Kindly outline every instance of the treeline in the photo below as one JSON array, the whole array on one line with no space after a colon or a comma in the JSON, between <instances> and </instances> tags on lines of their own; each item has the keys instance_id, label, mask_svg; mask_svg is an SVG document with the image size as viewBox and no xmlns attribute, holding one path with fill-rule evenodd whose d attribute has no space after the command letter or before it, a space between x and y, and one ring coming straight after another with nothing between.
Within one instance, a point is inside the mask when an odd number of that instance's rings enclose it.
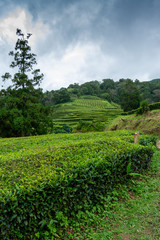
<instances>
[{"instance_id":1,"label":"treeline","mask_svg":"<svg viewBox=\"0 0 160 240\"><path fill-rule=\"evenodd\" d=\"M50 105L50 106L71 101L75 98L85 95L97 96L110 102L114 102L121 105L122 109L125 111L130 111L139 107L141 102L145 101L149 104L157 102L160 102L160 79L156 79L146 82L141 82L138 80L134 81L130 79L121 79L115 82L113 79L103 79L102 82L97 81L97 80L84 83L80 85L77 83L71 84L66 88L62 88L59 90L53 91L55 90L45 92L42 99L42 103L45 105Z\"/></svg>"}]
</instances>

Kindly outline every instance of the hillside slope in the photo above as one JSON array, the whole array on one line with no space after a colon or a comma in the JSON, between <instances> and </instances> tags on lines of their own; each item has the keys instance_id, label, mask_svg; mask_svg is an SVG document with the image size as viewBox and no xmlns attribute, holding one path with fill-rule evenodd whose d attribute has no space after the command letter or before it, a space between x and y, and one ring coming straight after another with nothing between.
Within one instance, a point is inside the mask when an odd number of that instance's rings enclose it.
<instances>
[{"instance_id":1,"label":"hillside slope","mask_svg":"<svg viewBox=\"0 0 160 240\"><path fill-rule=\"evenodd\" d=\"M55 124L62 125L66 124L68 125L75 126L80 120L89 121L93 121L108 122L112 120L116 117L121 114L122 110L121 110L120 106L117 105L113 103L109 103L108 101L100 99L100 98L91 96L93 97L84 98L80 98L76 99L72 102L57 105L55 109L54 110L54 118L53 120Z\"/></svg>"},{"instance_id":2,"label":"hillside slope","mask_svg":"<svg viewBox=\"0 0 160 240\"><path fill-rule=\"evenodd\" d=\"M112 123L108 125L107 130L115 130L128 129L146 133L147 134L155 134L159 136L160 136L160 110L154 110L145 114L136 116L137 115L122 116L115 119Z\"/></svg>"}]
</instances>

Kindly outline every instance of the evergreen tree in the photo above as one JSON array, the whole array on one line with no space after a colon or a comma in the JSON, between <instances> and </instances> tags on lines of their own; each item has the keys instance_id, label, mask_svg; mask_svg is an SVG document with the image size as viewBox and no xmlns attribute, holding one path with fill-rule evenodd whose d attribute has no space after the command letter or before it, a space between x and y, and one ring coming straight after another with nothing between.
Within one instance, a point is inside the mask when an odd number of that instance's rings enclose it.
<instances>
[{"instance_id":1,"label":"evergreen tree","mask_svg":"<svg viewBox=\"0 0 160 240\"><path fill-rule=\"evenodd\" d=\"M40 74L40 69L33 69L33 67L36 63L36 55L31 52L31 48L28 44L28 40L32 34L27 34L26 39L20 29L17 30L18 39L15 46L15 51L12 51L8 54L15 58L14 59L9 67L14 68L18 67L18 72L14 74L13 79L10 73L5 73L2 77L4 81L11 79L13 85L7 88L7 90L1 90L0 95L0 134L2 137L23 136L40 134L44 134L48 132L48 129L52 127L52 120L50 115L50 111L51 111L49 107L44 107L41 103L40 105L40 100L43 94L42 89L34 87L38 87L43 79L43 74Z\"/></svg>"},{"instance_id":2,"label":"evergreen tree","mask_svg":"<svg viewBox=\"0 0 160 240\"><path fill-rule=\"evenodd\" d=\"M122 108L125 112L128 111L130 111L139 107L140 106L140 102L141 98L140 99L140 94L136 86L132 80L130 79L121 79L120 84L121 82L120 95L120 104Z\"/></svg>"}]
</instances>

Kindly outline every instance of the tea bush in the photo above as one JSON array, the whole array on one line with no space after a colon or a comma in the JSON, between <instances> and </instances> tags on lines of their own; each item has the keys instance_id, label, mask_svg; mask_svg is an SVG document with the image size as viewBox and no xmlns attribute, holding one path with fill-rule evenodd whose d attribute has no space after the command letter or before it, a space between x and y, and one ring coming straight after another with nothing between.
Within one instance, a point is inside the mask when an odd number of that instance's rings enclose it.
<instances>
[{"instance_id":1,"label":"tea bush","mask_svg":"<svg viewBox=\"0 0 160 240\"><path fill-rule=\"evenodd\" d=\"M76 129L79 131L83 132L98 131L104 131L105 127L105 123L100 122L88 121L84 121L80 120L78 124Z\"/></svg>"},{"instance_id":2,"label":"tea bush","mask_svg":"<svg viewBox=\"0 0 160 240\"><path fill-rule=\"evenodd\" d=\"M130 177L126 172L129 165L132 172L140 173L150 166L153 153L153 146L148 146L136 145L128 141L128 139L133 139L134 135L133 132L126 132L122 131L115 133L98 133L62 135L53 135L16 139L9 139L0 140L1 145L0 152L0 234L0 238L5 240L12 239L32 239L35 237L43 239L41 232L45 233L49 236L54 236L57 230L68 226L70 219L74 218L79 211L85 211L91 208L98 203L100 203L102 198L108 194L116 184L122 183ZM145 134L142 138L146 138Z\"/></svg>"},{"instance_id":3,"label":"tea bush","mask_svg":"<svg viewBox=\"0 0 160 240\"><path fill-rule=\"evenodd\" d=\"M144 102L141 107L140 107L136 109L134 109L130 111L121 113L121 115L129 115L134 114L141 115L148 111L150 111L160 109L160 104L159 102L150 104L148 104Z\"/></svg>"}]
</instances>

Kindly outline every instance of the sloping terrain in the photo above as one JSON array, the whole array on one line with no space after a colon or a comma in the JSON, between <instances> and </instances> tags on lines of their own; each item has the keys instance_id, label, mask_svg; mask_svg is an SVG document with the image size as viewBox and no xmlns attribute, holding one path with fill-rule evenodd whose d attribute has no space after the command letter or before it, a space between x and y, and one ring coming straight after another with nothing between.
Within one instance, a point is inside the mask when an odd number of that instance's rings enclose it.
<instances>
[{"instance_id":1,"label":"sloping terrain","mask_svg":"<svg viewBox=\"0 0 160 240\"><path fill-rule=\"evenodd\" d=\"M108 125L107 130L117 130L128 129L143 132L147 134L154 134L160 136L160 110L154 110L145 114L136 116L137 115L122 116L115 119L112 123Z\"/></svg>"},{"instance_id":2,"label":"sloping terrain","mask_svg":"<svg viewBox=\"0 0 160 240\"><path fill-rule=\"evenodd\" d=\"M112 120L119 115L120 115L122 111L119 106L113 103L109 103L109 102L96 97L91 97L93 98L82 98L76 99L72 102L57 105L55 109L54 110L54 123L60 125L66 124L68 125L75 126L80 120L89 121L93 121L108 122Z\"/></svg>"}]
</instances>

